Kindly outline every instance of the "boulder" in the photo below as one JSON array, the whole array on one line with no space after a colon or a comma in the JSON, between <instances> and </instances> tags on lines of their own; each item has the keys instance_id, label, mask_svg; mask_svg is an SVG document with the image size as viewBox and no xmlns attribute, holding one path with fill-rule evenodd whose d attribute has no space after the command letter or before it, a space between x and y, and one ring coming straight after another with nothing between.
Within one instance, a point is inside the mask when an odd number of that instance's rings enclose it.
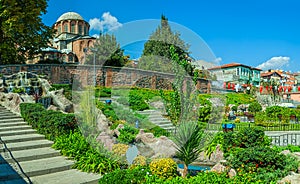
<instances>
[{"instance_id":1,"label":"boulder","mask_svg":"<svg viewBox=\"0 0 300 184\"><path fill-rule=\"evenodd\" d=\"M297 174L293 172L292 171L289 175L283 178L279 181L276 183L281 184L287 184L285 183L294 184L299 184L300 182L300 174Z\"/></svg>"},{"instance_id":2,"label":"boulder","mask_svg":"<svg viewBox=\"0 0 300 184\"><path fill-rule=\"evenodd\" d=\"M226 168L225 166L220 163L218 163L212 167L210 171L214 172L219 173L225 172Z\"/></svg>"},{"instance_id":3,"label":"boulder","mask_svg":"<svg viewBox=\"0 0 300 184\"><path fill-rule=\"evenodd\" d=\"M71 101L66 98L63 94L63 89L59 90L53 91L51 91L48 93L49 95L52 99L54 105L58 107L58 108L64 112L70 113L74 112L73 105Z\"/></svg>"},{"instance_id":4,"label":"boulder","mask_svg":"<svg viewBox=\"0 0 300 184\"><path fill-rule=\"evenodd\" d=\"M204 151L200 153L198 158L197 161L202 163L206 163L210 165L213 165L223 160L224 158L224 154L220 147L220 145L217 145L216 148L216 150L211 154L210 159L205 153L205 151Z\"/></svg>"},{"instance_id":5,"label":"boulder","mask_svg":"<svg viewBox=\"0 0 300 184\"><path fill-rule=\"evenodd\" d=\"M229 178L234 178L232 177L236 176L236 174L237 174L235 170L231 168L228 173Z\"/></svg>"},{"instance_id":6,"label":"boulder","mask_svg":"<svg viewBox=\"0 0 300 184\"><path fill-rule=\"evenodd\" d=\"M112 136L105 132L101 132L97 138L95 139L98 141L102 143L108 150L112 151L112 148L113 146L116 142L114 138Z\"/></svg>"},{"instance_id":7,"label":"boulder","mask_svg":"<svg viewBox=\"0 0 300 184\"><path fill-rule=\"evenodd\" d=\"M286 155L291 154L291 151L289 150L283 150L281 153L281 154Z\"/></svg>"},{"instance_id":8,"label":"boulder","mask_svg":"<svg viewBox=\"0 0 300 184\"><path fill-rule=\"evenodd\" d=\"M151 133L146 133L142 130L141 129L139 133L136 137L135 141L137 142L137 146L139 150L140 153L144 156L153 158L166 157L171 157L175 156L176 151L176 147L175 143L166 137L164 136L158 137L160 138L155 138L153 134Z\"/></svg>"},{"instance_id":9,"label":"boulder","mask_svg":"<svg viewBox=\"0 0 300 184\"><path fill-rule=\"evenodd\" d=\"M20 103L27 102L28 102L32 103L33 101L32 97L31 97L27 95L20 95L16 93L4 93L0 92L0 104L8 109L13 112L17 114L20 114L20 106L19 108Z\"/></svg>"},{"instance_id":10,"label":"boulder","mask_svg":"<svg viewBox=\"0 0 300 184\"><path fill-rule=\"evenodd\" d=\"M61 110L57 107L53 105L51 105L46 109L49 110L59 111Z\"/></svg>"}]
</instances>

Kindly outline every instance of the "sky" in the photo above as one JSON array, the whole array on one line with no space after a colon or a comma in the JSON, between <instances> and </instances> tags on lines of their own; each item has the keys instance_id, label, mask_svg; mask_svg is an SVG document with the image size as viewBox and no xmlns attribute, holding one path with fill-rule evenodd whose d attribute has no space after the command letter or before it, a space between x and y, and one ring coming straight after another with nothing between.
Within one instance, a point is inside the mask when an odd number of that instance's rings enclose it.
<instances>
[{"instance_id":1,"label":"sky","mask_svg":"<svg viewBox=\"0 0 300 184\"><path fill-rule=\"evenodd\" d=\"M132 59L138 58L141 53L144 43L152 32L157 28L161 15L165 15L169 20L172 30L181 33L182 39L192 47L190 47L191 55L197 60L203 60L216 63L220 65L235 62L245 64L254 67L258 67L264 70L273 69L281 69L294 72L300 71L300 1L296 0L195 0L150 0L146 1L140 0L87 0L83 1L75 0L48 0L48 4L47 13L42 16L43 23L51 27L62 14L70 11L79 13L91 25L90 30L90 35L98 34L101 32L112 32L117 35L117 39L126 53L130 55Z\"/></svg>"}]
</instances>

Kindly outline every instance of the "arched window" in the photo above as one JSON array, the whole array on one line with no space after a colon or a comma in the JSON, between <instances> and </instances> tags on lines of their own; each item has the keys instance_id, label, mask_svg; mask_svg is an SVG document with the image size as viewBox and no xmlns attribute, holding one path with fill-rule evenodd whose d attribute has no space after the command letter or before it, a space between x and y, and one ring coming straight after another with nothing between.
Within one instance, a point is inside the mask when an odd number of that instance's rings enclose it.
<instances>
[{"instance_id":1,"label":"arched window","mask_svg":"<svg viewBox=\"0 0 300 184\"><path fill-rule=\"evenodd\" d=\"M78 25L78 34L81 34L82 36L82 25Z\"/></svg>"},{"instance_id":2,"label":"arched window","mask_svg":"<svg viewBox=\"0 0 300 184\"><path fill-rule=\"evenodd\" d=\"M75 34L75 23L73 21L71 24L71 33Z\"/></svg>"},{"instance_id":3,"label":"arched window","mask_svg":"<svg viewBox=\"0 0 300 184\"><path fill-rule=\"evenodd\" d=\"M61 28L60 24L57 28L57 33L60 34L61 32Z\"/></svg>"},{"instance_id":4,"label":"arched window","mask_svg":"<svg viewBox=\"0 0 300 184\"><path fill-rule=\"evenodd\" d=\"M64 32L68 32L68 24L64 24Z\"/></svg>"}]
</instances>

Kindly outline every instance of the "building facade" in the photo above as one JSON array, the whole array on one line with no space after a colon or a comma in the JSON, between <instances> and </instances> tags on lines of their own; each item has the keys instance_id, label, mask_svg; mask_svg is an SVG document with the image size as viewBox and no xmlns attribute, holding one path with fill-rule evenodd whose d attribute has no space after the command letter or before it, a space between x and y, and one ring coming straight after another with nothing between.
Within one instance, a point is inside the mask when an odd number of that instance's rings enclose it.
<instances>
[{"instance_id":1,"label":"building facade","mask_svg":"<svg viewBox=\"0 0 300 184\"><path fill-rule=\"evenodd\" d=\"M216 75L218 81L223 81L226 85L230 84L242 86L249 85L259 86L260 84L260 75L261 69L256 68L242 64L238 63L229 63L231 64L226 64L224 65L211 68L208 69L211 73Z\"/></svg>"},{"instance_id":2,"label":"building facade","mask_svg":"<svg viewBox=\"0 0 300 184\"><path fill-rule=\"evenodd\" d=\"M75 12L67 12L60 16L57 20L52 27L56 32L54 38L50 40L50 44L48 48L43 48L42 53L33 60L27 62L30 63L36 63L40 61L50 61L48 62L54 61L66 63L85 63L85 52L88 48L92 47L94 43L96 38L89 36L89 30L90 26L89 23L84 20L81 15Z\"/></svg>"}]
</instances>

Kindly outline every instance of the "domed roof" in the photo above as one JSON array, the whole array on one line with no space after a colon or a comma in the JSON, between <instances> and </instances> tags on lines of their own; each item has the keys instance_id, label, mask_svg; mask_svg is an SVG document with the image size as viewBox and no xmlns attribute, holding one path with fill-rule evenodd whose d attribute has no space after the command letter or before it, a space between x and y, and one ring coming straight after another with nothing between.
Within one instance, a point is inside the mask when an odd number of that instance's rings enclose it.
<instances>
[{"instance_id":1,"label":"domed roof","mask_svg":"<svg viewBox=\"0 0 300 184\"><path fill-rule=\"evenodd\" d=\"M57 19L56 23L57 22L64 20L84 20L81 15L75 12L68 12L63 14Z\"/></svg>"}]
</instances>

